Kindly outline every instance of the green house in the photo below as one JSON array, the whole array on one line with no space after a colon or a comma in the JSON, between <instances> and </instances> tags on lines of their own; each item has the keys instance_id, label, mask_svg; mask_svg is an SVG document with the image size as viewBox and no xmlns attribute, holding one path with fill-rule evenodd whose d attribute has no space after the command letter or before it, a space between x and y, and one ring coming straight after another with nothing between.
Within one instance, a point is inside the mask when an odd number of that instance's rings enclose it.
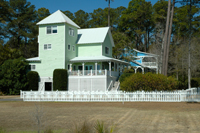
<instances>
[{"instance_id":1,"label":"green house","mask_svg":"<svg viewBox=\"0 0 200 133\"><path fill-rule=\"evenodd\" d=\"M39 34L38 38L39 48L39 56L37 57L26 59L29 63L31 71L37 71L40 77L39 86L39 91L52 91L53 89L52 81L54 68L55 69L59 68L63 69L67 69L69 74L69 80L68 91L105 91L110 90L113 86L116 80L124 68L126 66L130 63L112 58L112 48L115 47L111 32L109 27L95 28L82 29L64 14L59 10L57 11L41 21L36 24L39 26Z\"/></svg>"}]
</instances>

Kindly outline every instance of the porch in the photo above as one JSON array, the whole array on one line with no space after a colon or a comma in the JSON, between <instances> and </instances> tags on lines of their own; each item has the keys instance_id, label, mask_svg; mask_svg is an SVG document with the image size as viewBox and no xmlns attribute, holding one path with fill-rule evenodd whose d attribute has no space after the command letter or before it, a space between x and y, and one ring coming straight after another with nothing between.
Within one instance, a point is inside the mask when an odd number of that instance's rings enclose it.
<instances>
[{"instance_id":1,"label":"porch","mask_svg":"<svg viewBox=\"0 0 200 133\"><path fill-rule=\"evenodd\" d=\"M71 59L69 64L68 64L69 84L69 91L107 91L111 89L116 80L122 73L125 67L129 68L128 67L129 63L127 62L112 58L103 56L99 56L101 57L76 57L73 59Z\"/></svg>"}]
</instances>

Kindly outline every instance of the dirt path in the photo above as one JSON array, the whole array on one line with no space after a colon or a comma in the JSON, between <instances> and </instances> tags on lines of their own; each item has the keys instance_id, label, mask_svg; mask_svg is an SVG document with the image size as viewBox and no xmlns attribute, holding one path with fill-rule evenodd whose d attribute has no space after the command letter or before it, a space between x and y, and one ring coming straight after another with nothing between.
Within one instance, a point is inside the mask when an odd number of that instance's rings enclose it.
<instances>
[{"instance_id":1,"label":"dirt path","mask_svg":"<svg viewBox=\"0 0 200 133\"><path fill-rule=\"evenodd\" d=\"M196 133L200 131L200 103L168 103L136 102L124 103L126 104L118 103L95 103L91 102L83 103L49 102L40 103L28 102L0 102L0 127L4 127L9 131L29 131L36 130L36 126L34 124L33 116L36 111L35 105L39 107L42 111L44 113L43 118L43 127L50 127L53 129L59 129L66 130L72 127L76 123L81 123L85 120L91 123L93 123L98 120L102 120L108 125L116 125L116 128L119 133L148 132L152 133L159 132L185 132Z\"/></svg>"}]
</instances>

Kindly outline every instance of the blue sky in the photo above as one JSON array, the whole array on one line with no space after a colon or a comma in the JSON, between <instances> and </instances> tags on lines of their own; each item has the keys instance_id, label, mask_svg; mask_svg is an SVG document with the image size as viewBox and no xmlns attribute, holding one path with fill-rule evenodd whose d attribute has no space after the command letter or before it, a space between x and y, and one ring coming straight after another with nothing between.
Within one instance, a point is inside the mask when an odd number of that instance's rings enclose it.
<instances>
[{"instance_id":1,"label":"blue sky","mask_svg":"<svg viewBox=\"0 0 200 133\"><path fill-rule=\"evenodd\" d=\"M35 5L36 9L36 10L42 7L49 9L50 13L52 13L58 10L62 10L64 11L68 10L73 13L81 9L82 10L89 13L92 12L93 12L94 9L102 8L103 9L107 7L108 7L108 2L107 2L104 0L26 0L30 2L31 2L32 5ZM120 6L128 7L128 3L132 0L114 0L114 2L111 1L111 8L116 8ZM156 0L145 0L147 1L151 1L152 4L154 4L158 1Z\"/></svg>"}]
</instances>

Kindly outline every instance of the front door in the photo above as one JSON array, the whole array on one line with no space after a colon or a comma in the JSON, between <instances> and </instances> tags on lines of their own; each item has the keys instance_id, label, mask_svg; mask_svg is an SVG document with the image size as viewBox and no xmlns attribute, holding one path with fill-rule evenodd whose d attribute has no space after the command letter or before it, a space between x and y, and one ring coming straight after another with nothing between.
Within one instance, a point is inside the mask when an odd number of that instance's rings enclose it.
<instances>
[{"instance_id":1,"label":"front door","mask_svg":"<svg viewBox=\"0 0 200 133\"><path fill-rule=\"evenodd\" d=\"M45 91L52 91L52 82L45 82Z\"/></svg>"}]
</instances>

